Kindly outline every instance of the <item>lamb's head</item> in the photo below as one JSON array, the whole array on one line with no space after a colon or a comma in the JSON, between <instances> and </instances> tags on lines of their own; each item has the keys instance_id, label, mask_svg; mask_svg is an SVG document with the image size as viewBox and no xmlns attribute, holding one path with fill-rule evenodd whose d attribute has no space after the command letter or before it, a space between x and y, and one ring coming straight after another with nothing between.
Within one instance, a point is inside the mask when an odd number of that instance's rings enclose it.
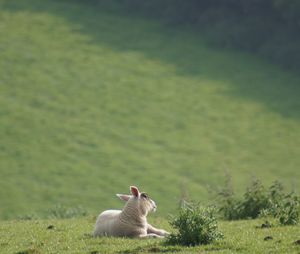
<instances>
[{"instance_id":1,"label":"lamb's head","mask_svg":"<svg viewBox=\"0 0 300 254\"><path fill-rule=\"evenodd\" d=\"M155 212L157 207L156 206L155 202L151 199L150 198L147 193L143 192L140 192L137 187L133 186L130 186L131 195L121 194L117 194L118 197L122 200L127 202L125 206L129 205L130 207L134 207L138 212L141 215L145 215L145 216L150 212L152 211Z\"/></svg>"}]
</instances>

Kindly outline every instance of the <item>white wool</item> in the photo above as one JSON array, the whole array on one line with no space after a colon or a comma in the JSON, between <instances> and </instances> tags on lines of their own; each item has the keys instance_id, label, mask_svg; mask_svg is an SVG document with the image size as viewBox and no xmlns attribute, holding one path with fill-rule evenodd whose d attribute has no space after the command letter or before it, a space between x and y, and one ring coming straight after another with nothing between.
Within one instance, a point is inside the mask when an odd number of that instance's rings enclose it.
<instances>
[{"instance_id":1,"label":"white wool","mask_svg":"<svg viewBox=\"0 0 300 254\"><path fill-rule=\"evenodd\" d=\"M95 227L94 232L94 236L105 236L128 237L137 237L141 238L150 237L163 237L169 234L169 233L163 230L157 229L152 226L148 224L146 216L147 216L148 212L152 211L156 209L156 205L154 201L147 197L147 199L141 195L136 187L132 186L131 190L133 194L132 196L124 195L118 195L121 199L125 200L125 197L127 202L122 210L107 210L103 212L98 216ZM136 188L135 191L134 193L133 188Z\"/></svg>"}]
</instances>

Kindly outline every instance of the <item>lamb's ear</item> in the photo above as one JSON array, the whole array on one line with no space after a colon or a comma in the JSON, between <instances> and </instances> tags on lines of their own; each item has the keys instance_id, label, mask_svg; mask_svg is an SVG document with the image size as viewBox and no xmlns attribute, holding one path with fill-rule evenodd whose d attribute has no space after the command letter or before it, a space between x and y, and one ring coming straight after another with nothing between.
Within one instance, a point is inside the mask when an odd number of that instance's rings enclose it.
<instances>
[{"instance_id":1,"label":"lamb's ear","mask_svg":"<svg viewBox=\"0 0 300 254\"><path fill-rule=\"evenodd\" d=\"M133 196L138 197L139 197L139 191L137 187L135 186L130 186L130 189Z\"/></svg>"},{"instance_id":2,"label":"lamb's ear","mask_svg":"<svg viewBox=\"0 0 300 254\"><path fill-rule=\"evenodd\" d=\"M122 200L127 202L130 198L131 196L130 195L122 194L116 194L116 196L120 198Z\"/></svg>"}]
</instances>

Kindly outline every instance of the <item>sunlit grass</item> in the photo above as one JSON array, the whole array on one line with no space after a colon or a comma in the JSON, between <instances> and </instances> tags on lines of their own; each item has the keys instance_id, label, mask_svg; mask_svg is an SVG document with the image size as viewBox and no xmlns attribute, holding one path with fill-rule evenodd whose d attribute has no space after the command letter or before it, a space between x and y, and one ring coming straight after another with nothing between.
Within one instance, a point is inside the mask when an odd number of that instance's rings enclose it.
<instances>
[{"instance_id":1,"label":"sunlit grass","mask_svg":"<svg viewBox=\"0 0 300 254\"><path fill-rule=\"evenodd\" d=\"M94 224L94 218L89 217L81 219L57 220L23 221L9 221L0 223L0 252L4 253L103 253L197 253L201 252L220 253L299 253L300 247L295 243L299 238L299 227L276 227L264 229L260 228L262 221L260 220L231 222L224 222L220 223L220 229L225 235L224 239L216 241L212 244L195 247L169 246L165 245L163 240L147 239L149 240L139 240L119 238L93 238L91 234ZM169 229L170 227L165 220L156 219L151 221L154 224Z\"/></svg>"}]
</instances>

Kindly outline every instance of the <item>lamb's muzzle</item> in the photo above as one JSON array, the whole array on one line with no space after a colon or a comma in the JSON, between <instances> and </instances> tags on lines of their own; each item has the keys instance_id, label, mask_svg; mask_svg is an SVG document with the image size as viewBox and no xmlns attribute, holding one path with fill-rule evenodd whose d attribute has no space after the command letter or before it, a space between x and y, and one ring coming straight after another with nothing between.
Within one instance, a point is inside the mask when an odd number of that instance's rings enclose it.
<instances>
[{"instance_id":1,"label":"lamb's muzzle","mask_svg":"<svg viewBox=\"0 0 300 254\"><path fill-rule=\"evenodd\" d=\"M94 237L101 236L133 237L144 238L152 237L162 238L170 234L166 231L161 229L157 229L149 224L148 223L146 217L148 213L157 209L155 202L149 198L147 194L143 192L139 192L138 188L132 185L130 188L132 195L118 194L117 195L120 199L126 201L126 203L123 210L108 210L103 212L98 216L95 227L94 232Z\"/></svg>"}]
</instances>

